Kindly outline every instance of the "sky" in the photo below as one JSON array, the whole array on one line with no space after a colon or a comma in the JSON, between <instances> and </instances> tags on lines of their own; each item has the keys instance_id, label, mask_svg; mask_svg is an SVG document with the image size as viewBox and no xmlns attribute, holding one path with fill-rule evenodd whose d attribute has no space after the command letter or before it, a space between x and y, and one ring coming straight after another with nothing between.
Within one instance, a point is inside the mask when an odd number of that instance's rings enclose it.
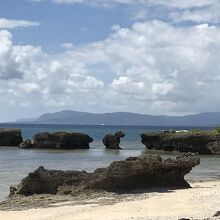
<instances>
[{"instance_id":1,"label":"sky","mask_svg":"<svg viewBox=\"0 0 220 220\"><path fill-rule=\"evenodd\" d=\"M201 112L220 111L220 41L220 0L73 0L0 0L0 122L11 121L21 118L37 117L44 113L65 110L71 110L93 112L109 112L122 111L158 115L183 115Z\"/></svg>"}]
</instances>

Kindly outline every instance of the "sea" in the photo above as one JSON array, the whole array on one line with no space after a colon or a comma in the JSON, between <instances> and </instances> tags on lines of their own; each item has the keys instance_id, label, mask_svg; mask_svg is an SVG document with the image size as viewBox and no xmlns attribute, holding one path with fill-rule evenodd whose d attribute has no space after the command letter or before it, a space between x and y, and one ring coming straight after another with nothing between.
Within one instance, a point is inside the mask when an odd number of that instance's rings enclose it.
<instances>
[{"instance_id":1,"label":"sea","mask_svg":"<svg viewBox=\"0 0 220 220\"><path fill-rule=\"evenodd\" d=\"M104 167L108 166L111 162L124 159L131 156L138 156L144 152L152 154L156 153L160 154L163 158L171 157L175 157L177 153L169 153L157 152L149 150L142 144L140 134L144 132L167 130L172 129L179 130L202 129L211 129L213 128L169 127L132 126L128 126L84 125L69 125L23 124L0 124L0 128L21 128L23 137L24 139L31 138L37 133L46 131L51 132L59 131L78 132L86 133L95 139L91 144L89 150L59 150L37 149L19 149L15 147L0 147L0 202L6 199L9 193L9 187L15 185L21 181L28 173L33 171L40 166L43 166L48 169L71 170L84 170L91 172L98 168ZM220 156L201 156L201 164L192 170L186 177L187 180L192 181L204 181L220 179ZM123 131L126 135L121 141L120 147L124 150L106 150L102 143L102 139L106 134L113 133L119 130Z\"/></svg>"}]
</instances>

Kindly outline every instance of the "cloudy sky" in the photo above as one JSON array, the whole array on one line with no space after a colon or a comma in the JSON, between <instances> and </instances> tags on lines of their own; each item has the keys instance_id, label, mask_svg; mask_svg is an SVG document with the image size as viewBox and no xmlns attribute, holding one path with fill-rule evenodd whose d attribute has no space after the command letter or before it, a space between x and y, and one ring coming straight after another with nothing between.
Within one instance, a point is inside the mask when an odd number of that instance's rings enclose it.
<instances>
[{"instance_id":1,"label":"cloudy sky","mask_svg":"<svg viewBox=\"0 0 220 220\"><path fill-rule=\"evenodd\" d=\"M127 111L150 114L158 114L179 115L209 111L220 111L220 12L220 0L76 0L1 0L0 7L0 121L11 121L18 118L39 116L43 113L68 109L81 111L100 112Z\"/></svg>"}]
</instances>

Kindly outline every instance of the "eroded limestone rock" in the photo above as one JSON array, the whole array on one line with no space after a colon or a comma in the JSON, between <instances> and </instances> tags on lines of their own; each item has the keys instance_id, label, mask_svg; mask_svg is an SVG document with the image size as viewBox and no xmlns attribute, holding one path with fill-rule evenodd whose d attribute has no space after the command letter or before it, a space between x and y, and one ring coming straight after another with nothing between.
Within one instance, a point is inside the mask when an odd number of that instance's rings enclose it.
<instances>
[{"instance_id":1,"label":"eroded limestone rock","mask_svg":"<svg viewBox=\"0 0 220 220\"><path fill-rule=\"evenodd\" d=\"M32 142L29 140L23 141L25 142L20 145L21 148L34 148L53 149L89 149L89 145L93 140L90 136L82 133L78 133L60 132L51 133L47 132L43 132L35 135Z\"/></svg>"},{"instance_id":2,"label":"eroded limestone rock","mask_svg":"<svg viewBox=\"0 0 220 220\"><path fill-rule=\"evenodd\" d=\"M151 187L167 187L186 188L191 186L185 181L184 176L190 172L192 168L200 163L200 159L193 154L188 153L184 155L179 156L175 159L168 159L164 160L158 155L150 155L146 154L139 157L135 157L129 158L123 161L115 161L107 167L98 169L92 173L88 173L84 171L70 171L48 170L42 167L40 167L32 173L25 177L17 187L13 187L11 191L11 195L17 194L26 195L26 196L36 194L68 194L75 195L81 192L85 192L88 190L102 190L116 192L125 192L138 189L145 189Z\"/></svg>"},{"instance_id":3,"label":"eroded limestone rock","mask_svg":"<svg viewBox=\"0 0 220 220\"><path fill-rule=\"evenodd\" d=\"M106 147L106 149L121 149L120 145L119 147L120 143L120 139L124 137L125 135L122 131L118 131L114 134L109 134L105 135L105 136L102 141L103 143Z\"/></svg>"},{"instance_id":4,"label":"eroded limestone rock","mask_svg":"<svg viewBox=\"0 0 220 220\"><path fill-rule=\"evenodd\" d=\"M161 150L166 151L192 152L197 152L200 154L220 154L220 133L216 131L191 131L187 132L152 132L140 134L142 139L141 142L149 149Z\"/></svg>"}]
</instances>

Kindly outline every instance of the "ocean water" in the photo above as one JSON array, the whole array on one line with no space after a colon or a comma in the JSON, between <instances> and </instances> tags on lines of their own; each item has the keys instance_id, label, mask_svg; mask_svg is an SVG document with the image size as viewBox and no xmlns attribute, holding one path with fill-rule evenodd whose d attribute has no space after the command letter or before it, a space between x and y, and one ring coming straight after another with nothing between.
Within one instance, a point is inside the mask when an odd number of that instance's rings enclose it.
<instances>
[{"instance_id":1,"label":"ocean water","mask_svg":"<svg viewBox=\"0 0 220 220\"><path fill-rule=\"evenodd\" d=\"M131 127L123 126L93 126L55 125L37 125L15 124L0 124L0 127L5 127L22 128L22 133L24 138L32 138L34 134L44 131L48 131L52 132L57 131L71 131L82 132L88 134L95 139L91 146L91 150L47 150L39 149L35 150L29 149L24 150L13 147L0 147L0 201L4 200L9 193L9 186L19 183L22 178L26 176L29 172L34 171L37 167L42 166L49 169L72 170L81 170L92 171L100 167L105 167L115 160L121 160L131 156L137 156L146 151L145 147L141 142L140 133L158 130L171 129L167 127L141 127L129 126ZM192 171L186 178L194 181L199 180L205 180L220 179L220 156L201 156L201 164ZM125 138L121 141L121 146L124 150L106 150L101 141L104 135L109 133L113 133L118 130L122 130L126 134ZM156 153L160 153L164 158L177 156L173 153L167 154L169 153L156 152ZM191 128L182 128L173 128L177 130L190 129ZM149 151L149 153L155 153L155 152Z\"/></svg>"}]
</instances>

